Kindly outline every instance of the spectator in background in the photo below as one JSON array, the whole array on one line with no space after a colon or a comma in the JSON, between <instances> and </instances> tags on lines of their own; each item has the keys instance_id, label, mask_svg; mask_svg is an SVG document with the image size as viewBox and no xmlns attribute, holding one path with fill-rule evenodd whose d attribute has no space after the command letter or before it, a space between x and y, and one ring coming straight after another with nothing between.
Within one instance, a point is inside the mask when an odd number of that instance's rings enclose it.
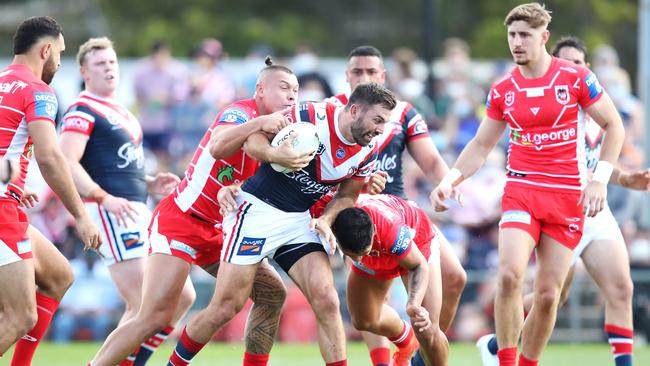
<instances>
[{"instance_id":1,"label":"spectator in background","mask_svg":"<svg viewBox=\"0 0 650 366\"><path fill-rule=\"evenodd\" d=\"M73 340L81 328L86 328L92 331L92 341L103 341L108 335L109 331L114 323L122 305L119 297L106 266L96 265L98 258L96 254L91 252L84 252L84 254L70 261L75 277L75 281L61 302L53 323L52 338L53 342L67 342Z\"/></svg>"},{"instance_id":2,"label":"spectator in background","mask_svg":"<svg viewBox=\"0 0 650 366\"><path fill-rule=\"evenodd\" d=\"M299 102L314 101L321 101L332 96L333 96L333 91L325 77L321 74L317 72L310 72L299 76L298 77L298 82L300 86L300 93L298 94Z\"/></svg>"},{"instance_id":3,"label":"spectator in background","mask_svg":"<svg viewBox=\"0 0 650 366\"><path fill-rule=\"evenodd\" d=\"M144 133L143 140L144 148L153 151L164 167L168 166L169 158L168 146L173 133L172 129L173 125L174 108L185 98L188 92L187 71L181 64L173 59L168 45L163 41L155 41L151 49L151 55L144 60L135 73L134 81L135 93L139 114L139 119Z\"/></svg>"}]
</instances>

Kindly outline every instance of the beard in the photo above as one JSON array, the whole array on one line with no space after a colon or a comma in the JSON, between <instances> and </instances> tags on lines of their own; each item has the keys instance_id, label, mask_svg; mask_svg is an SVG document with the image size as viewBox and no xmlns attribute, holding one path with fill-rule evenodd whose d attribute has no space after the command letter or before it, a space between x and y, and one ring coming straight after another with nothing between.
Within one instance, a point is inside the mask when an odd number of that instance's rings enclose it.
<instances>
[{"instance_id":1,"label":"beard","mask_svg":"<svg viewBox=\"0 0 650 366\"><path fill-rule=\"evenodd\" d=\"M58 65L53 61L51 57L44 63L41 79L42 81L49 85L52 81L54 76L58 69Z\"/></svg>"},{"instance_id":2,"label":"beard","mask_svg":"<svg viewBox=\"0 0 650 366\"><path fill-rule=\"evenodd\" d=\"M529 64L530 60L528 59L523 60L515 61L516 64L521 66L525 66L525 65Z\"/></svg>"}]
</instances>

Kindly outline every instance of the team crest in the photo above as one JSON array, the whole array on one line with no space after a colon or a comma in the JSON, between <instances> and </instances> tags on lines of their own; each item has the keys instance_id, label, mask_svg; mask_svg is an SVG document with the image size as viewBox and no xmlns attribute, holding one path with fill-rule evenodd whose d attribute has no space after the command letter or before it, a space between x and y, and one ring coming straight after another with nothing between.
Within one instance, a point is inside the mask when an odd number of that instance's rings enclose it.
<instances>
[{"instance_id":1,"label":"team crest","mask_svg":"<svg viewBox=\"0 0 650 366\"><path fill-rule=\"evenodd\" d=\"M508 91L505 95L505 104L508 106L512 106L515 100L515 95L514 91Z\"/></svg>"},{"instance_id":2,"label":"team crest","mask_svg":"<svg viewBox=\"0 0 650 366\"><path fill-rule=\"evenodd\" d=\"M570 99L568 86L566 85L559 85L555 86L555 91L556 101L562 105L566 105L569 101Z\"/></svg>"}]
</instances>

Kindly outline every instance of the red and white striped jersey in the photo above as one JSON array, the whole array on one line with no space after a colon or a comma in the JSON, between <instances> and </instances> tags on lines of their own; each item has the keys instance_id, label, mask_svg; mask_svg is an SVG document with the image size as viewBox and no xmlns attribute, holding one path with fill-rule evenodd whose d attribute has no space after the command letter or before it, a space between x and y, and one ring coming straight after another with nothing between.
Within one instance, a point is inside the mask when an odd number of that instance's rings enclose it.
<instances>
[{"instance_id":1,"label":"red and white striped jersey","mask_svg":"<svg viewBox=\"0 0 650 366\"><path fill-rule=\"evenodd\" d=\"M405 198L402 169L402 154L409 142L422 138L430 138L427 125L424 119L411 103L403 101L398 101L396 107L392 110L390 118L384 129L383 133L375 138L378 148L378 169L387 172L388 176L385 189L382 193L395 195L400 197ZM325 100L338 106L345 106L348 102L348 96L345 94L339 94Z\"/></svg>"},{"instance_id":2,"label":"red and white striped jersey","mask_svg":"<svg viewBox=\"0 0 650 366\"><path fill-rule=\"evenodd\" d=\"M217 194L222 187L240 183L255 173L259 166L259 162L247 155L243 149L225 159L215 160L210 153L208 147L214 128L218 125L236 125L244 123L259 116L258 110L254 99L247 99L232 103L221 111L201 140L182 181L173 194L175 202L183 212L188 212L212 223L220 224L222 220L217 199Z\"/></svg>"},{"instance_id":3,"label":"red and white striped jersey","mask_svg":"<svg viewBox=\"0 0 650 366\"><path fill-rule=\"evenodd\" d=\"M520 184L528 187L533 186L543 189L580 190L586 182L585 126L584 119L579 118L580 108L587 108L597 101L604 93L595 75L589 70L564 60L553 58L549 68L543 77L532 79L525 79L516 66L512 72L492 86L486 104L488 117L495 120L505 121L510 129L508 159L508 184Z\"/></svg>"},{"instance_id":4,"label":"red and white striped jersey","mask_svg":"<svg viewBox=\"0 0 650 366\"><path fill-rule=\"evenodd\" d=\"M45 120L54 123L58 109L58 104L55 94L48 85L36 77L26 65L14 64L9 66L0 72L0 157L4 160L13 160L20 163L20 173L19 178L13 181L4 189L0 192L0 199L11 197L19 201L22 197L29 163L33 153L33 144L27 129L28 124L37 120Z\"/></svg>"}]
</instances>

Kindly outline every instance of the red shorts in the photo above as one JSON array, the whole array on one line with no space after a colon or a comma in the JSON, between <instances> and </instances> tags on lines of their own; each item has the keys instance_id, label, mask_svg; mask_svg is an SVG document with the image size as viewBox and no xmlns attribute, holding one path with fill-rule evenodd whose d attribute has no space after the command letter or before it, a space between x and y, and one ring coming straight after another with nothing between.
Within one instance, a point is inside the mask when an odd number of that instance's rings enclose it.
<instances>
[{"instance_id":1,"label":"red shorts","mask_svg":"<svg viewBox=\"0 0 650 366\"><path fill-rule=\"evenodd\" d=\"M366 256L358 263L353 263L351 267L352 271L362 276L372 278L379 280L391 280L397 277L407 274L409 270L401 267L399 264L399 260L395 255L381 254L378 256ZM426 259L430 262L439 258L439 246L437 240L435 240L437 230L424 211L419 210L418 225L411 245L415 244ZM411 249L410 246L403 256L407 256Z\"/></svg>"},{"instance_id":2,"label":"red shorts","mask_svg":"<svg viewBox=\"0 0 650 366\"><path fill-rule=\"evenodd\" d=\"M13 199L0 199L0 266L5 265L33 257L31 247L31 243L27 235L27 231L29 224L27 215L18 207L18 203Z\"/></svg>"},{"instance_id":3,"label":"red shorts","mask_svg":"<svg viewBox=\"0 0 650 366\"><path fill-rule=\"evenodd\" d=\"M581 192L558 192L515 185L510 185L505 188L502 200L502 217L499 223L500 228L515 228L523 230L530 234L538 244L542 232L572 250L578 245L582 236L584 223L583 205L578 205Z\"/></svg>"},{"instance_id":4,"label":"red shorts","mask_svg":"<svg viewBox=\"0 0 650 366\"><path fill-rule=\"evenodd\" d=\"M150 253L161 253L175 256L184 260L191 264L202 266L208 265L219 261L223 242L221 229L197 216L182 212L175 203L172 196L166 196L158 205L154 211L151 223L149 227Z\"/></svg>"}]
</instances>

